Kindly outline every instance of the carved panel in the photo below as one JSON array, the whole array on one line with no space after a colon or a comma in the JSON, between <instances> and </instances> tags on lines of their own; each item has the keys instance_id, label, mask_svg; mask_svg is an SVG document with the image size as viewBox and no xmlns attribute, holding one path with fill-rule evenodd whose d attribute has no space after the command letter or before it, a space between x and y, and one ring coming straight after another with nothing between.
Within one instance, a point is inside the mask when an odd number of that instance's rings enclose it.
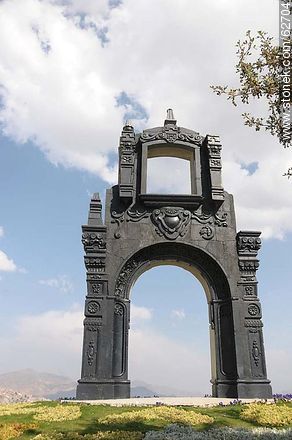
<instances>
[{"instance_id":1,"label":"carved panel","mask_svg":"<svg viewBox=\"0 0 292 440\"><path fill-rule=\"evenodd\" d=\"M245 271L254 272L258 269L259 265L259 261L257 260L239 260L239 268L241 271Z\"/></svg>"},{"instance_id":2,"label":"carved panel","mask_svg":"<svg viewBox=\"0 0 292 440\"><path fill-rule=\"evenodd\" d=\"M226 377L232 377L236 370L236 362L234 354L234 340L230 336L233 332L233 326L231 317L232 315L232 308L231 303L225 303L221 304L216 304L219 323L218 334L219 339L218 343L220 350L220 355L221 373Z\"/></svg>"},{"instance_id":3,"label":"carved panel","mask_svg":"<svg viewBox=\"0 0 292 440\"><path fill-rule=\"evenodd\" d=\"M224 200L224 192L221 181L221 145L219 136L213 135L207 135L205 139L204 144L206 147L208 152L209 166L210 174L211 192L212 200L219 206Z\"/></svg>"},{"instance_id":4,"label":"carved panel","mask_svg":"<svg viewBox=\"0 0 292 440\"><path fill-rule=\"evenodd\" d=\"M86 310L86 314L91 315L96 315L100 312L101 308L100 303L99 303L96 301L90 301L87 303Z\"/></svg>"},{"instance_id":5,"label":"carved panel","mask_svg":"<svg viewBox=\"0 0 292 440\"><path fill-rule=\"evenodd\" d=\"M178 141L181 141L195 144L196 145L201 145L203 138L198 133L179 127L175 124L170 123L165 125L164 127L159 127L155 129L148 130L144 130L140 137L141 142L147 142L157 140L157 141L161 140L165 141L169 143L174 143Z\"/></svg>"},{"instance_id":6,"label":"carved panel","mask_svg":"<svg viewBox=\"0 0 292 440\"><path fill-rule=\"evenodd\" d=\"M87 231L89 232L83 232L82 237L82 241L84 248L85 252L97 252L102 251L106 249L106 243L102 234L97 232Z\"/></svg>"},{"instance_id":7,"label":"carved panel","mask_svg":"<svg viewBox=\"0 0 292 440\"><path fill-rule=\"evenodd\" d=\"M259 319L245 319L245 327L250 327L259 328L263 327L263 324L261 320Z\"/></svg>"},{"instance_id":8,"label":"carved panel","mask_svg":"<svg viewBox=\"0 0 292 440\"><path fill-rule=\"evenodd\" d=\"M95 283L91 283L89 289L89 293L93 295L103 295L103 283L93 282Z\"/></svg>"},{"instance_id":9,"label":"carved panel","mask_svg":"<svg viewBox=\"0 0 292 440\"><path fill-rule=\"evenodd\" d=\"M122 298L125 298L125 295L126 287L132 275L143 262L143 259L137 259L133 258L125 264L120 273L116 283L115 295Z\"/></svg>"},{"instance_id":10,"label":"carved panel","mask_svg":"<svg viewBox=\"0 0 292 440\"><path fill-rule=\"evenodd\" d=\"M92 273L87 273L87 280L90 281L100 280L101 279L101 275L95 273L91 274Z\"/></svg>"},{"instance_id":11,"label":"carved panel","mask_svg":"<svg viewBox=\"0 0 292 440\"><path fill-rule=\"evenodd\" d=\"M248 297L255 296L256 296L256 286L254 285L248 285L244 286L244 295Z\"/></svg>"},{"instance_id":12,"label":"carved panel","mask_svg":"<svg viewBox=\"0 0 292 440\"><path fill-rule=\"evenodd\" d=\"M93 340L92 340L88 343L87 352L87 362L89 366L92 366L96 352L95 344Z\"/></svg>"},{"instance_id":13,"label":"carved panel","mask_svg":"<svg viewBox=\"0 0 292 440\"><path fill-rule=\"evenodd\" d=\"M262 349L261 334L260 335L261 329L257 328L259 329L249 329L249 345L251 364L252 376L255 377L264 377L265 375Z\"/></svg>"},{"instance_id":14,"label":"carved panel","mask_svg":"<svg viewBox=\"0 0 292 440\"><path fill-rule=\"evenodd\" d=\"M191 212L182 208L170 207L163 207L153 211L151 218L156 227L155 229L159 236L163 236L171 240L174 240L180 236L184 236L187 231L187 227L190 223L191 219Z\"/></svg>"},{"instance_id":15,"label":"carved panel","mask_svg":"<svg viewBox=\"0 0 292 440\"><path fill-rule=\"evenodd\" d=\"M204 238L205 240L209 240L213 238L214 236L214 229L207 225L205 226L204 226L200 229L199 233L203 239Z\"/></svg>"},{"instance_id":16,"label":"carved panel","mask_svg":"<svg viewBox=\"0 0 292 440\"><path fill-rule=\"evenodd\" d=\"M132 204L127 210L120 212L114 211L116 210L111 211L111 215L112 219L111 222L117 224L117 228L114 234L115 238L119 239L121 236L120 229L121 225L124 221L129 222L138 222L144 218L146 218L150 216L151 212L147 210L143 207L141 207L138 205Z\"/></svg>"},{"instance_id":17,"label":"carved panel","mask_svg":"<svg viewBox=\"0 0 292 440\"><path fill-rule=\"evenodd\" d=\"M99 327L102 325L102 318L100 317L98 318L85 318L84 323L84 325L87 331L92 332L97 332Z\"/></svg>"},{"instance_id":18,"label":"carved panel","mask_svg":"<svg viewBox=\"0 0 292 440\"><path fill-rule=\"evenodd\" d=\"M118 304L115 304L114 310L114 314L119 315L123 315L123 310L124 312L123 306L121 304L117 303Z\"/></svg>"},{"instance_id":19,"label":"carved panel","mask_svg":"<svg viewBox=\"0 0 292 440\"><path fill-rule=\"evenodd\" d=\"M221 227L226 227L228 226L227 219L228 214L225 212L220 216L220 214L216 213L204 213L200 214L196 212L192 212L192 219L195 220L200 223L203 224L215 225Z\"/></svg>"},{"instance_id":20,"label":"carved panel","mask_svg":"<svg viewBox=\"0 0 292 440\"><path fill-rule=\"evenodd\" d=\"M86 268L88 272L104 272L105 268L105 259L90 257L86 256L84 259Z\"/></svg>"},{"instance_id":21,"label":"carved panel","mask_svg":"<svg viewBox=\"0 0 292 440\"><path fill-rule=\"evenodd\" d=\"M120 197L132 200L134 193L134 188L136 175L135 170L135 135L133 127L130 124L126 124L123 128L120 140L119 154L120 158L119 169L119 193Z\"/></svg>"},{"instance_id":22,"label":"carved panel","mask_svg":"<svg viewBox=\"0 0 292 440\"><path fill-rule=\"evenodd\" d=\"M125 317L126 319L125 312L125 307L120 303L116 303L114 307L114 315L113 338L113 377L119 377L123 375L125 367L125 339L126 335L125 334Z\"/></svg>"},{"instance_id":23,"label":"carved panel","mask_svg":"<svg viewBox=\"0 0 292 440\"><path fill-rule=\"evenodd\" d=\"M241 256L251 256L256 257L259 249L260 249L261 245L261 240L259 237L261 233L260 232L252 231L240 231L237 235L237 243L238 255Z\"/></svg>"},{"instance_id":24,"label":"carved panel","mask_svg":"<svg viewBox=\"0 0 292 440\"><path fill-rule=\"evenodd\" d=\"M257 317L261 315L261 310L259 304L252 303L247 306L247 313L252 317Z\"/></svg>"}]
</instances>

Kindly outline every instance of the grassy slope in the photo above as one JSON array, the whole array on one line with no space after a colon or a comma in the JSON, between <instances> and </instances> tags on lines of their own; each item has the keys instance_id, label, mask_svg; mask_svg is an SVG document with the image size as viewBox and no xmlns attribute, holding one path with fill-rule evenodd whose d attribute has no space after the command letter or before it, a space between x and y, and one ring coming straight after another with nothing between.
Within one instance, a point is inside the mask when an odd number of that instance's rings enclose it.
<instances>
[{"instance_id":1,"label":"grassy slope","mask_svg":"<svg viewBox=\"0 0 292 440\"><path fill-rule=\"evenodd\" d=\"M64 432L93 433L99 430L101 431L130 430L145 432L152 430L158 429L166 425L159 422L136 423L103 425L97 420L109 414L135 410L138 408L132 407L118 407L87 405L82 405L82 417L76 420L59 422L45 422L35 421L32 415L22 415L0 416L0 424L9 423L35 423L37 428L27 432L18 437L19 440L25 440L33 438L36 434L55 431L60 432ZM242 427L249 428L257 425L249 423L239 419L239 415L242 407L239 405L231 405L233 406L206 408L185 407L189 411L193 411L208 415L213 417L216 421L210 426L214 427L228 426L233 427ZM43 406L55 406L56 402L46 402L40 404ZM209 426L198 425L196 429L208 429ZM287 404L292 408L292 403Z\"/></svg>"}]
</instances>

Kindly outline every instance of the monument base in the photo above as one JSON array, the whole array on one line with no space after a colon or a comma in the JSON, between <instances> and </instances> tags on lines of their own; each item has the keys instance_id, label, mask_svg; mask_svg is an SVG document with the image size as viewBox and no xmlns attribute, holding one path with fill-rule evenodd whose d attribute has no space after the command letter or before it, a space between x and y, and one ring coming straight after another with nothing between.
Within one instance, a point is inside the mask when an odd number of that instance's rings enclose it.
<instances>
[{"instance_id":1,"label":"monument base","mask_svg":"<svg viewBox=\"0 0 292 440\"><path fill-rule=\"evenodd\" d=\"M269 380L257 381L251 381L238 380L234 381L216 381L212 386L212 397L233 398L242 398L251 399L255 398L264 399L272 399L272 389Z\"/></svg>"},{"instance_id":2,"label":"monument base","mask_svg":"<svg viewBox=\"0 0 292 440\"><path fill-rule=\"evenodd\" d=\"M116 399L123 399L130 398L130 380L120 382L107 380L95 382L91 381L79 380L78 383L76 393L76 400L83 400Z\"/></svg>"}]
</instances>

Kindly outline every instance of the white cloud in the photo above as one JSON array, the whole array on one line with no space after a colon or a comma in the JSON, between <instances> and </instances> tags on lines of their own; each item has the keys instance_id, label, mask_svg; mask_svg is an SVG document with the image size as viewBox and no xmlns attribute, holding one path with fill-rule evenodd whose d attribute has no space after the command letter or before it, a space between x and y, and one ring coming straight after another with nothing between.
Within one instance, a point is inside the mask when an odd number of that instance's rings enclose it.
<instances>
[{"instance_id":1,"label":"white cloud","mask_svg":"<svg viewBox=\"0 0 292 440\"><path fill-rule=\"evenodd\" d=\"M172 310L171 312L171 316L177 319L181 319L180 320L185 318L186 316L186 315L184 311L185 310L180 309L178 310Z\"/></svg>"},{"instance_id":2,"label":"white cloud","mask_svg":"<svg viewBox=\"0 0 292 440\"><path fill-rule=\"evenodd\" d=\"M9 371L14 369L14 362L12 353L17 351L18 355L17 369L30 367L40 371L45 371L65 374L71 377L78 377L80 369L82 344L82 330L83 310L78 306L73 306L71 309L62 311L52 310L36 315L28 315L18 318L15 325L14 331L8 336L0 338L0 346L3 353L5 353L5 359L1 366L2 371Z\"/></svg>"},{"instance_id":3,"label":"white cloud","mask_svg":"<svg viewBox=\"0 0 292 440\"><path fill-rule=\"evenodd\" d=\"M21 0L1 1L0 28L0 39L6 43L0 47L0 67L2 106L0 119L4 132L19 142L34 141L52 162L87 170L112 183L117 179L117 167L109 162L109 154L115 152L125 111L134 111L133 123L140 130L145 122L136 119L134 105L128 103L126 108L117 105L116 99L123 91L142 105L149 116L148 127L162 124L166 108L173 107L179 124L206 133L220 134L222 139L224 183L227 190L234 193L240 227L262 229L265 237L281 238L292 229L292 200L289 194L291 184L282 175L291 162L290 153L278 145L276 139L265 133L258 133L244 126L240 114L248 109L241 107L234 108L222 97L215 96L209 88L210 84L236 84L235 67L235 42L244 36L247 29L255 30L262 29L276 36L278 31L277 2L270 0L265 3L265 12L263 16L261 3L243 0L231 3L212 0L208 8L203 8L201 3L188 0L125 0L118 8L110 8L107 1L96 2L76 0L66 3L56 0ZM259 162L258 170L251 176L239 167L241 163ZM159 185L166 181L171 172L161 170ZM264 111L263 104L258 103L252 107L256 111ZM220 23L227 19L229 25L222 30Z\"/></svg>"},{"instance_id":4,"label":"white cloud","mask_svg":"<svg viewBox=\"0 0 292 440\"><path fill-rule=\"evenodd\" d=\"M73 285L72 283L66 275L62 275L55 278L45 279L39 280L39 284L44 285L59 291L64 294L71 293L73 290Z\"/></svg>"},{"instance_id":5,"label":"white cloud","mask_svg":"<svg viewBox=\"0 0 292 440\"><path fill-rule=\"evenodd\" d=\"M4 235L4 229L1 225L0 227L0 237L3 237Z\"/></svg>"},{"instance_id":6,"label":"white cloud","mask_svg":"<svg viewBox=\"0 0 292 440\"><path fill-rule=\"evenodd\" d=\"M151 320L153 315L152 310L149 309L145 307L135 306L137 305L132 304L131 307L131 323L134 324L138 323L141 321L147 321Z\"/></svg>"},{"instance_id":7,"label":"white cloud","mask_svg":"<svg viewBox=\"0 0 292 440\"><path fill-rule=\"evenodd\" d=\"M6 253L0 250L0 271L13 272L17 270L17 267L13 260L8 257Z\"/></svg>"}]
</instances>

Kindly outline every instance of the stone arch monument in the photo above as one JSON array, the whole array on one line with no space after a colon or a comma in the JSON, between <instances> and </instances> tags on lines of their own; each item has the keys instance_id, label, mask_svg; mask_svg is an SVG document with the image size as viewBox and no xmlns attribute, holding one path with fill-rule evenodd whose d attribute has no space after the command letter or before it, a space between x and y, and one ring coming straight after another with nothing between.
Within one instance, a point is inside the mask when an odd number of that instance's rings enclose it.
<instances>
[{"instance_id":1,"label":"stone arch monument","mask_svg":"<svg viewBox=\"0 0 292 440\"><path fill-rule=\"evenodd\" d=\"M200 281L205 291L209 309L212 396L216 397L245 398L269 398L272 394L270 382L267 378L262 330L261 307L257 292L256 272L259 266L257 255L261 245L260 232L252 231L236 232L235 215L232 195L224 191L221 184L221 144L218 136L208 135L204 138L192 130L177 126L172 110L168 110L164 126L145 130L137 135L130 124L125 125L121 134L119 152L119 184L107 190L105 216L105 223L102 218L102 205L98 194L94 194L90 204L88 223L82 227L82 241L85 251L85 264L87 272L87 293L85 304L84 335L81 378L77 387L77 399L130 398L130 382L128 378L128 333L130 318L130 291L135 280L145 271L159 264L173 264L184 268L194 274ZM147 192L147 160L154 157L174 157L187 160L190 166L191 194L155 194Z\"/></svg>"}]
</instances>

